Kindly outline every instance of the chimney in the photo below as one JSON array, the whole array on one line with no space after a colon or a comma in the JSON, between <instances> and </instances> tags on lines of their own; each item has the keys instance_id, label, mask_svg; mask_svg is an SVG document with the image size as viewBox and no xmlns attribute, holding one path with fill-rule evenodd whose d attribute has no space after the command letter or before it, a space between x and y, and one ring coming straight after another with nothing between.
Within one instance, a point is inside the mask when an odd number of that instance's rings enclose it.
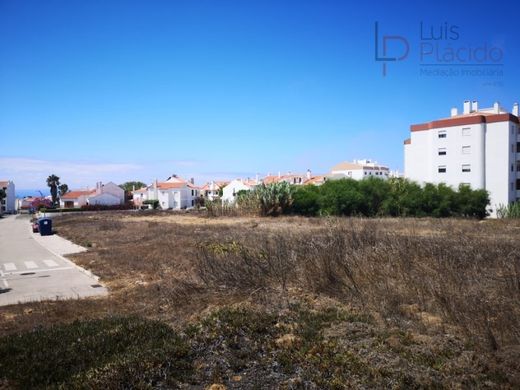
<instances>
[{"instance_id":1,"label":"chimney","mask_svg":"<svg viewBox=\"0 0 520 390\"><path fill-rule=\"evenodd\" d=\"M306 176L307 180L311 179L311 170L309 169L307 169Z\"/></svg>"},{"instance_id":2,"label":"chimney","mask_svg":"<svg viewBox=\"0 0 520 390\"><path fill-rule=\"evenodd\" d=\"M478 112L478 101L474 100L472 103L472 112Z\"/></svg>"},{"instance_id":3,"label":"chimney","mask_svg":"<svg viewBox=\"0 0 520 390\"><path fill-rule=\"evenodd\" d=\"M194 184L194 178L192 178L194 177L190 178L190 183L193 184Z\"/></svg>"},{"instance_id":4,"label":"chimney","mask_svg":"<svg viewBox=\"0 0 520 390\"><path fill-rule=\"evenodd\" d=\"M154 189L154 200L158 200L158 181L159 180L155 179L153 187Z\"/></svg>"},{"instance_id":5,"label":"chimney","mask_svg":"<svg viewBox=\"0 0 520 390\"><path fill-rule=\"evenodd\" d=\"M466 100L465 102L464 100L463 109L463 114L469 114L471 110L471 105L470 101Z\"/></svg>"},{"instance_id":6,"label":"chimney","mask_svg":"<svg viewBox=\"0 0 520 390\"><path fill-rule=\"evenodd\" d=\"M451 117L457 116L458 114L458 109L456 107L452 107L454 108L451 108Z\"/></svg>"},{"instance_id":7,"label":"chimney","mask_svg":"<svg viewBox=\"0 0 520 390\"><path fill-rule=\"evenodd\" d=\"M497 114L500 113L500 106L499 102L495 102L493 106L493 112Z\"/></svg>"},{"instance_id":8,"label":"chimney","mask_svg":"<svg viewBox=\"0 0 520 390\"><path fill-rule=\"evenodd\" d=\"M519 104L515 102L513 106L512 114L518 117L519 115Z\"/></svg>"}]
</instances>

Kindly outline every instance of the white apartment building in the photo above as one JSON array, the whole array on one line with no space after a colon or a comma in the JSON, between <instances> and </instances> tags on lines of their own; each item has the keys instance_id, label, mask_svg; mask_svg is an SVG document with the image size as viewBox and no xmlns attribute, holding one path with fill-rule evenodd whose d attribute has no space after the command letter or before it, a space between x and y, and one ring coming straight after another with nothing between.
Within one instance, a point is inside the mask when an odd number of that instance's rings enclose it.
<instances>
[{"instance_id":1,"label":"white apartment building","mask_svg":"<svg viewBox=\"0 0 520 390\"><path fill-rule=\"evenodd\" d=\"M456 108L452 108L450 117L420 124L410 125L411 137L404 141L404 155L405 177L420 183L445 183L456 188L463 183L474 189L486 189L490 194L490 214L495 217L497 207L520 199L520 149L519 106L515 103L511 114L495 102L492 108L479 109L478 102L465 101L462 115Z\"/></svg>"},{"instance_id":2,"label":"white apartment building","mask_svg":"<svg viewBox=\"0 0 520 390\"><path fill-rule=\"evenodd\" d=\"M352 162L343 162L332 167L330 174L326 175L327 179L332 179L351 178L356 180L360 180L369 177L375 177L383 179L388 179L390 172L389 168L374 161L367 159L360 160L355 160Z\"/></svg>"},{"instance_id":3,"label":"white apartment building","mask_svg":"<svg viewBox=\"0 0 520 390\"><path fill-rule=\"evenodd\" d=\"M0 207L0 214L7 213L12 213L16 212L16 205L15 186L13 181L9 180L0 181L0 188L5 191L6 197L1 200Z\"/></svg>"}]
</instances>

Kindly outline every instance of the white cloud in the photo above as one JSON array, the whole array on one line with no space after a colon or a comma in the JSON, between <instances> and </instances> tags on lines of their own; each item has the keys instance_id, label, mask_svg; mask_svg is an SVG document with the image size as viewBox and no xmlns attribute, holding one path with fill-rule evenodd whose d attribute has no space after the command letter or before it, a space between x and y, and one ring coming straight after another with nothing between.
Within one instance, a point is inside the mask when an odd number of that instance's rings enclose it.
<instances>
[{"instance_id":1,"label":"white cloud","mask_svg":"<svg viewBox=\"0 0 520 390\"><path fill-rule=\"evenodd\" d=\"M55 174L61 178L61 181L68 184L70 188L92 186L98 181L113 181L118 183L132 177L134 173L138 173L142 171L143 167L137 164L125 163L99 163L33 159L20 157L0 157L0 178L10 179L14 181L17 188L41 188L46 186L45 181L48 175Z\"/></svg>"}]
</instances>

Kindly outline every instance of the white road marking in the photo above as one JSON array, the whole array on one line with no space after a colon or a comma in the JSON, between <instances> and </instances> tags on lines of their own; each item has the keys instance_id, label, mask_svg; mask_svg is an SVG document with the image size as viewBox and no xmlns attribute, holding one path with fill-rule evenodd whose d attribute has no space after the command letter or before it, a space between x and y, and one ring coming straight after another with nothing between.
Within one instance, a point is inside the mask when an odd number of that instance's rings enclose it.
<instances>
[{"instance_id":1,"label":"white road marking","mask_svg":"<svg viewBox=\"0 0 520 390\"><path fill-rule=\"evenodd\" d=\"M17 268L14 263L4 263L4 267L6 271L13 271L17 269Z\"/></svg>"},{"instance_id":2,"label":"white road marking","mask_svg":"<svg viewBox=\"0 0 520 390\"><path fill-rule=\"evenodd\" d=\"M38 266L35 262L31 261L25 261L24 263L27 268L29 269L33 269L38 268Z\"/></svg>"},{"instance_id":3,"label":"white road marking","mask_svg":"<svg viewBox=\"0 0 520 390\"><path fill-rule=\"evenodd\" d=\"M44 269L38 269L30 271L32 273L45 273L49 272L67 270L75 268L73 267L58 267L60 268ZM27 273L29 271L15 271L17 272L12 272L5 274L5 277L7 277L11 275L18 275Z\"/></svg>"},{"instance_id":4,"label":"white road marking","mask_svg":"<svg viewBox=\"0 0 520 390\"><path fill-rule=\"evenodd\" d=\"M49 267L54 267L58 266L58 262L57 264L54 260L43 260L44 263Z\"/></svg>"}]
</instances>

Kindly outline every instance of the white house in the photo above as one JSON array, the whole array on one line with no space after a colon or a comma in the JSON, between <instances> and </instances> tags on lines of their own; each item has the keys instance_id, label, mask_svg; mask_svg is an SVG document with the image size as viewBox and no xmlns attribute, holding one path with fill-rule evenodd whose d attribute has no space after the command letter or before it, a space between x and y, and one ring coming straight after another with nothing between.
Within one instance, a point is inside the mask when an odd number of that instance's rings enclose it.
<instances>
[{"instance_id":1,"label":"white house","mask_svg":"<svg viewBox=\"0 0 520 390\"><path fill-rule=\"evenodd\" d=\"M263 184L267 184L265 185L281 182L286 182L292 185L304 185L305 181L311 178L309 169L306 174L301 174L288 172L287 174L278 173L278 175L272 175L268 174L267 176L262 179Z\"/></svg>"},{"instance_id":2,"label":"white house","mask_svg":"<svg viewBox=\"0 0 520 390\"><path fill-rule=\"evenodd\" d=\"M479 109L478 102L465 101L461 115L456 108L452 108L450 117L419 124L410 125L411 135L404 143L405 177L419 182L444 183L455 187L464 183L475 189L486 189L490 194L490 214L495 217L497 206L504 205L520 199L520 144L519 107L516 102L510 114L496 102L491 108Z\"/></svg>"},{"instance_id":3,"label":"white house","mask_svg":"<svg viewBox=\"0 0 520 390\"><path fill-rule=\"evenodd\" d=\"M223 189L222 203L231 203L235 202L236 196L238 192L243 190L248 191L252 190L259 183L255 180L250 180L234 179L227 185Z\"/></svg>"},{"instance_id":4,"label":"white house","mask_svg":"<svg viewBox=\"0 0 520 390\"><path fill-rule=\"evenodd\" d=\"M219 198L219 194L222 189L227 185L229 184L229 181L212 181L207 183L202 187L200 189L201 195L202 195L207 199L211 201L212 201Z\"/></svg>"},{"instance_id":5,"label":"white house","mask_svg":"<svg viewBox=\"0 0 520 390\"><path fill-rule=\"evenodd\" d=\"M133 201L135 205L142 205L145 200L158 200L160 209L184 209L195 206L200 195L200 189L194 184L194 180L192 178L189 182L175 175L173 175L163 182L158 182L157 180L152 184L144 188L134 191L133 192Z\"/></svg>"},{"instance_id":6,"label":"white house","mask_svg":"<svg viewBox=\"0 0 520 390\"><path fill-rule=\"evenodd\" d=\"M356 180L360 180L369 177L375 177L383 179L388 179L390 172L389 168L374 161L367 159L355 160L352 162L343 162L332 167L330 174L326 175L327 179L332 179L351 178Z\"/></svg>"},{"instance_id":7,"label":"white house","mask_svg":"<svg viewBox=\"0 0 520 390\"><path fill-rule=\"evenodd\" d=\"M96 185L96 189L92 190L87 190L71 191L63 195L60 199L60 208L76 208L88 205L96 205L111 206L124 204L125 198L124 190L113 182L109 182L105 184L99 181Z\"/></svg>"},{"instance_id":8,"label":"white house","mask_svg":"<svg viewBox=\"0 0 520 390\"><path fill-rule=\"evenodd\" d=\"M15 186L13 181L9 180L0 181L0 188L5 191L6 197L0 201L0 214L5 213L12 213L16 212L16 205Z\"/></svg>"}]
</instances>

